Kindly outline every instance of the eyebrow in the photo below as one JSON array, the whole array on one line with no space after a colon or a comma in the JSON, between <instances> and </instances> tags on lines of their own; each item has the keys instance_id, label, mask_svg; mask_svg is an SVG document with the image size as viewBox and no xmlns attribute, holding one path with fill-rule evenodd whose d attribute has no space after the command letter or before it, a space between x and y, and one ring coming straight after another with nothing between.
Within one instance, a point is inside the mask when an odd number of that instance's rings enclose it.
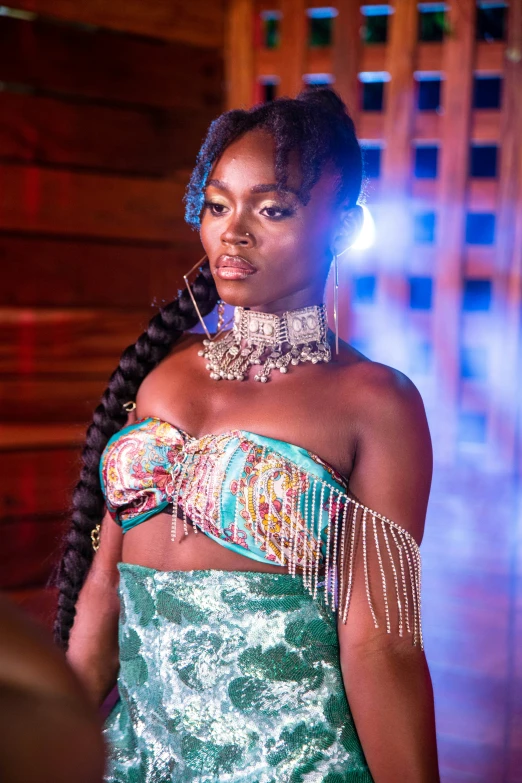
<instances>
[{"instance_id":1,"label":"eyebrow","mask_svg":"<svg viewBox=\"0 0 522 783\"><path fill-rule=\"evenodd\" d=\"M290 187L278 188L277 183L268 183L255 185L250 189L250 193L264 193L277 191L280 192L287 192L299 196L299 192ZM211 185L220 189L227 191L229 191L228 185L219 179L210 179L206 184L207 186Z\"/></svg>"}]
</instances>

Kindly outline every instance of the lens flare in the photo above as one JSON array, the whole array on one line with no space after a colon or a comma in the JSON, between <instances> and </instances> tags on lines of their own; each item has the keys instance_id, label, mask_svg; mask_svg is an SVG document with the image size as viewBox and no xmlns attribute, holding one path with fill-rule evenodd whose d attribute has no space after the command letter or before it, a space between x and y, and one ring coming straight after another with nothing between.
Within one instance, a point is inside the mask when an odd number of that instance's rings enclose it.
<instances>
[{"instance_id":1,"label":"lens flare","mask_svg":"<svg viewBox=\"0 0 522 783\"><path fill-rule=\"evenodd\" d=\"M354 243L352 244L351 248L355 250L364 250L369 248L375 243L376 235L375 222L369 210L365 205L361 205L362 207L364 217L362 227L358 236Z\"/></svg>"}]
</instances>

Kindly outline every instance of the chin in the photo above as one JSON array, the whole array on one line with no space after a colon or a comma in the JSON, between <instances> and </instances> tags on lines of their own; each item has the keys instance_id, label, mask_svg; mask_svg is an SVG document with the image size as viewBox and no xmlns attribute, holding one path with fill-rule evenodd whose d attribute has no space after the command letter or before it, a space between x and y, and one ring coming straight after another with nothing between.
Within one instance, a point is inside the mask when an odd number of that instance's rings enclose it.
<instances>
[{"instance_id":1,"label":"chin","mask_svg":"<svg viewBox=\"0 0 522 783\"><path fill-rule=\"evenodd\" d=\"M269 296L263 296L251 285L244 285L245 281L240 281L225 283L221 280L219 285L217 285L218 295L226 304L235 307L240 306L244 308L248 308L261 305L271 300Z\"/></svg>"}]
</instances>

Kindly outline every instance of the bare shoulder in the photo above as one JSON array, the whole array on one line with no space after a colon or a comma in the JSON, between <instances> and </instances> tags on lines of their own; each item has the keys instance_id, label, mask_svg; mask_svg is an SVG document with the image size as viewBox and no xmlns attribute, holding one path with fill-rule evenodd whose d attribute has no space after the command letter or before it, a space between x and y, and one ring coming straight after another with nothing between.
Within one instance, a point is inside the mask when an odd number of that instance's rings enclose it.
<instances>
[{"instance_id":1,"label":"bare shoulder","mask_svg":"<svg viewBox=\"0 0 522 783\"><path fill-rule=\"evenodd\" d=\"M151 396L155 399L158 393L163 393L165 386L175 385L178 379L186 381L187 375L206 335L198 333L186 332L175 342L166 357L146 375L140 387L138 395L138 406L143 409L143 404L148 411Z\"/></svg>"},{"instance_id":2,"label":"bare shoulder","mask_svg":"<svg viewBox=\"0 0 522 783\"><path fill-rule=\"evenodd\" d=\"M356 442L354 466L350 478L350 490L367 505L398 521L421 541L432 478L433 462L432 442L423 399L417 387L407 375L387 365L371 361L363 361L353 366L350 382L350 406L356 422Z\"/></svg>"},{"instance_id":3,"label":"bare shoulder","mask_svg":"<svg viewBox=\"0 0 522 783\"><path fill-rule=\"evenodd\" d=\"M351 367L351 373L350 384L356 389L356 399L358 411L366 421L370 422L392 416L398 423L415 423L416 420L425 418L425 411L423 399L416 385L406 374L390 366L370 360L358 362Z\"/></svg>"}]
</instances>

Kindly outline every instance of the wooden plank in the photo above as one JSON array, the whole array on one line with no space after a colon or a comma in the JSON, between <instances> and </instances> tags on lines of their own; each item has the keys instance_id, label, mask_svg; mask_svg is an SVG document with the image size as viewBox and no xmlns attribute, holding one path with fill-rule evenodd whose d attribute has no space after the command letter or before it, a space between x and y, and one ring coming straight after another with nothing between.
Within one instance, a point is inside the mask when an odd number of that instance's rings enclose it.
<instances>
[{"instance_id":1,"label":"wooden plank","mask_svg":"<svg viewBox=\"0 0 522 783\"><path fill-rule=\"evenodd\" d=\"M469 181L467 193L467 210L474 212L495 212L497 204L498 182L494 179L475 179L473 178ZM414 179L412 182L412 194L416 201L425 203L417 204L421 208L429 210L435 208L438 197L438 179Z\"/></svg>"},{"instance_id":2,"label":"wooden plank","mask_svg":"<svg viewBox=\"0 0 522 783\"><path fill-rule=\"evenodd\" d=\"M0 234L0 266L2 270L2 284L0 288L0 306L39 307L149 308L153 302L171 301L177 294L178 289L184 287L183 275L204 255L197 232L189 232L186 242L176 245L145 243L125 244L90 241L60 240L39 235L32 236ZM59 271L59 286L56 278Z\"/></svg>"},{"instance_id":3,"label":"wooden plank","mask_svg":"<svg viewBox=\"0 0 522 783\"><path fill-rule=\"evenodd\" d=\"M7 308L0 311L0 371L4 379L54 375L59 379L66 379L68 375L83 378L91 377L106 381L117 364L121 353L127 345L135 342L156 310L152 311L114 311L71 309L46 310Z\"/></svg>"},{"instance_id":4,"label":"wooden plank","mask_svg":"<svg viewBox=\"0 0 522 783\"><path fill-rule=\"evenodd\" d=\"M160 107L175 107L196 110L206 107L215 114L223 109L223 55L220 46L211 48L187 44L182 42L170 43L99 29L86 29L42 19L32 22L1 16L0 21L0 81L30 86L39 91L63 93L111 102Z\"/></svg>"},{"instance_id":5,"label":"wooden plank","mask_svg":"<svg viewBox=\"0 0 522 783\"><path fill-rule=\"evenodd\" d=\"M56 588L48 588L44 586L7 591L7 596L25 612L51 633L54 621L58 599L58 593Z\"/></svg>"},{"instance_id":6,"label":"wooden plank","mask_svg":"<svg viewBox=\"0 0 522 783\"><path fill-rule=\"evenodd\" d=\"M149 0L145 7L140 0L112 0L108 3L97 0L85 0L80 4L72 0L17 0L16 7L24 10L74 23L83 23L163 39L188 43L201 46L219 47L223 45L225 5L223 0L200 0L196 3L187 3L180 0Z\"/></svg>"},{"instance_id":7,"label":"wooden plank","mask_svg":"<svg viewBox=\"0 0 522 783\"><path fill-rule=\"evenodd\" d=\"M494 246L467 246L465 254L465 262L463 272L464 276L468 278L479 278L484 277L489 278L493 278L496 263L497 253L497 248Z\"/></svg>"},{"instance_id":8,"label":"wooden plank","mask_svg":"<svg viewBox=\"0 0 522 783\"><path fill-rule=\"evenodd\" d=\"M380 265L377 304L387 325L385 332L378 339L378 359L399 368L407 367L407 346L402 337L406 330L405 315L407 311L408 287L403 268L404 259L408 254L409 232L405 229L411 174L411 144L413 132L414 102L414 74L417 40L418 9L415 0L402 0L394 3L394 12L389 18L389 29L386 68L391 77L385 88L385 103L384 136L386 143L382 156L379 201L382 205L381 209L391 218L390 224L399 227L387 243Z\"/></svg>"},{"instance_id":9,"label":"wooden plank","mask_svg":"<svg viewBox=\"0 0 522 783\"><path fill-rule=\"evenodd\" d=\"M494 41L489 42L480 42L476 44L476 56L474 69L475 73L488 74L501 74L504 70L506 46L504 42Z\"/></svg>"},{"instance_id":10,"label":"wooden plank","mask_svg":"<svg viewBox=\"0 0 522 783\"><path fill-rule=\"evenodd\" d=\"M373 112L364 112L360 111L358 115L357 122L357 134L360 139L369 140L384 140L384 114Z\"/></svg>"},{"instance_id":11,"label":"wooden plank","mask_svg":"<svg viewBox=\"0 0 522 783\"><path fill-rule=\"evenodd\" d=\"M282 18L280 22L281 36L279 75L281 79L279 87L279 95L293 98L300 92L304 85L302 77L305 71L305 61L308 37L308 19L304 0L281 0Z\"/></svg>"},{"instance_id":12,"label":"wooden plank","mask_svg":"<svg viewBox=\"0 0 522 783\"><path fill-rule=\"evenodd\" d=\"M491 370L493 399L490 414L493 459L508 470L522 471L522 353L522 152L520 142L522 135L522 106L520 98L520 86L522 82L522 61L519 56L522 49L522 0L512 0L509 6L507 54L505 67L501 135L502 143L500 156L499 189L499 206L497 220L497 260L494 280L496 293L491 316L497 326L498 339L493 352Z\"/></svg>"},{"instance_id":13,"label":"wooden plank","mask_svg":"<svg viewBox=\"0 0 522 783\"><path fill-rule=\"evenodd\" d=\"M171 155L181 149L170 144L169 137L176 128L165 110L135 110L85 104L28 95L0 92L0 160L59 166L147 176L165 176L172 173L177 166L186 164L186 156L172 159ZM192 149L194 159L197 150Z\"/></svg>"},{"instance_id":14,"label":"wooden plank","mask_svg":"<svg viewBox=\"0 0 522 783\"><path fill-rule=\"evenodd\" d=\"M488 43L477 43L477 59L476 72L484 74L490 74L503 73L504 44L496 42ZM417 47L415 70L422 72L443 72L443 44L435 43L419 43ZM380 72L387 70L388 44L383 44L361 45L359 65L359 71ZM333 47L307 48L305 55L305 61L306 65L303 72L316 73L335 73ZM260 49L256 54L256 74L261 77L280 73L280 51L276 49ZM351 21L356 22L358 17L354 16Z\"/></svg>"},{"instance_id":15,"label":"wooden plank","mask_svg":"<svg viewBox=\"0 0 522 783\"><path fill-rule=\"evenodd\" d=\"M58 557L60 545L69 524L64 513L62 518L41 518L34 516L30 519L12 519L8 522L0 520L0 529L3 535L3 542L0 569L0 589L7 590L21 589L27 586L44 585L48 582ZM48 458L54 459L51 453Z\"/></svg>"},{"instance_id":16,"label":"wooden plank","mask_svg":"<svg viewBox=\"0 0 522 783\"><path fill-rule=\"evenodd\" d=\"M23 519L29 521L37 516L46 517L51 521L58 515L64 515L69 505L71 491L78 479L80 467L80 448L48 448L42 450L6 451L0 452L0 525L3 529L14 520Z\"/></svg>"},{"instance_id":17,"label":"wooden plank","mask_svg":"<svg viewBox=\"0 0 522 783\"><path fill-rule=\"evenodd\" d=\"M359 0L338 0L337 6L338 16L334 19L333 32L333 42L332 63L335 80L335 87L344 101L351 116L357 127L357 118L359 110L359 87L357 77L361 50ZM314 72L323 72L321 69Z\"/></svg>"},{"instance_id":18,"label":"wooden plank","mask_svg":"<svg viewBox=\"0 0 522 783\"><path fill-rule=\"evenodd\" d=\"M55 171L30 166L0 165L0 230L38 232L68 236L74 235L163 241L182 241L190 235L190 229L183 221L184 207L182 201L186 183L174 180L158 181Z\"/></svg>"},{"instance_id":19,"label":"wooden plank","mask_svg":"<svg viewBox=\"0 0 522 783\"><path fill-rule=\"evenodd\" d=\"M439 162L439 200L437 232L439 249L434 276L433 324L435 373L439 390L437 417L438 425L434 435L434 447L441 463L455 463L460 369L461 290L464 236L471 114L469 97L472 89L475 37L474 31L476 8L475 0L463 0L458 4L453 4L447 12L453 32L444 42L444 68L446 79L443 94L443 115L441 119L441 133L442 143Z\"/></svg>"},{"instance_id":20,"label":"wooden plank","mask_svg":"<svg viewBox=\"0 0 522 783\"><path fill-rule=\"evenodd\" d=\"M473 110L471 116L471 122L470 141L495 144L500 144L501 130L500 132L501 114L498 110ZM440 143L441 137L441 115L435 112L417 112L414 119L414 139L423 142L431 141ZM376 134L380 115L375 113L364 113L364 125L368 124ZM378 138L375 134L372 138Z\"/></svg>"},{"instance_id":21,"label":"wooden plank","mask_svg":"<svg viewBox=\"0 0 522 783\"><path fill-rule=\"evenodd\" d=\"M255 76L254 61L254 19L255 9L253 0L230 0L227 7L225 31L225 67L226 101L227 109L241 108L246 109L250 108L254 101Z\"/></svg>"},{"instance_id":22,"label":"wooden plank","mask_svg":"<svg viewBox=\"0 0 522 783\"><path fill-rule=\"evenodd\" d=\"M476 142L483 142L500 143L501 137L501 119L502 115L500 111L496 110L479 110L477 109L472 112L471 125L471 139Z\"/></svg>"},{"instance_id":23,"label":"wooden plank","mask_svg":"<svg viewBox=\"0 0 522 783\"><path fill-rule=\"evenodd\" d=\"M91 420L92 414L107 384L107 379L69 378L58 379L53 376L46 378L36 376L17 379L4 379L0 388L0 403L1 407L0 422L17 423L27 423L49 421L60 423L87 423Z\"/></svg>"},{"instance_id":24,"label":"wooden plank","mask_svg":"<svg viewBox=\"0 0 522 783\"><path fill-rule=\"evenodd\" d=\"M37 424L33 423L29 425L22 423L17 424L3 423L0 427L0 451L9 451L43 449L81 447L85 437L85 426L72 424L57 424L51 423Z\"/></svg>"},{"instance_id":25,"label":"wooden plank","mask_svg":"<svg viewBox=\"0 0 522 783\"><path fill-rule=\"evenodd\" d=\"M134 109L95 105L64 100L3 92L0 96L0 160L64 167L90 169L98 172L153 177L176 177L180 169L194 166L202 141L215 114L205 107L191 110L150 108Z\"/></svg>"},{"instance_id":26,"label":"wooden plank","mask_svg":"<svg viewBox=\"0 0 522 783\"><path fill-rule=\"evenodd\" d=\"M498 181L495 179L479 179L471 178L468 185L468 198L467 207L469 211L482 212L495 212L497 207L498 193Z\"/></svg>"},{"instance_id":27,"label":"wooden plank","mask_svg":"<svg viewBox=\"0 0 522 783\"><path fill-rule=\"evenodd\" d=\"M416 112L414 118L413 139L420 141L437 141L440 137L440 115L434 111L432 112Z\"/></svg>"}]
</instances>

